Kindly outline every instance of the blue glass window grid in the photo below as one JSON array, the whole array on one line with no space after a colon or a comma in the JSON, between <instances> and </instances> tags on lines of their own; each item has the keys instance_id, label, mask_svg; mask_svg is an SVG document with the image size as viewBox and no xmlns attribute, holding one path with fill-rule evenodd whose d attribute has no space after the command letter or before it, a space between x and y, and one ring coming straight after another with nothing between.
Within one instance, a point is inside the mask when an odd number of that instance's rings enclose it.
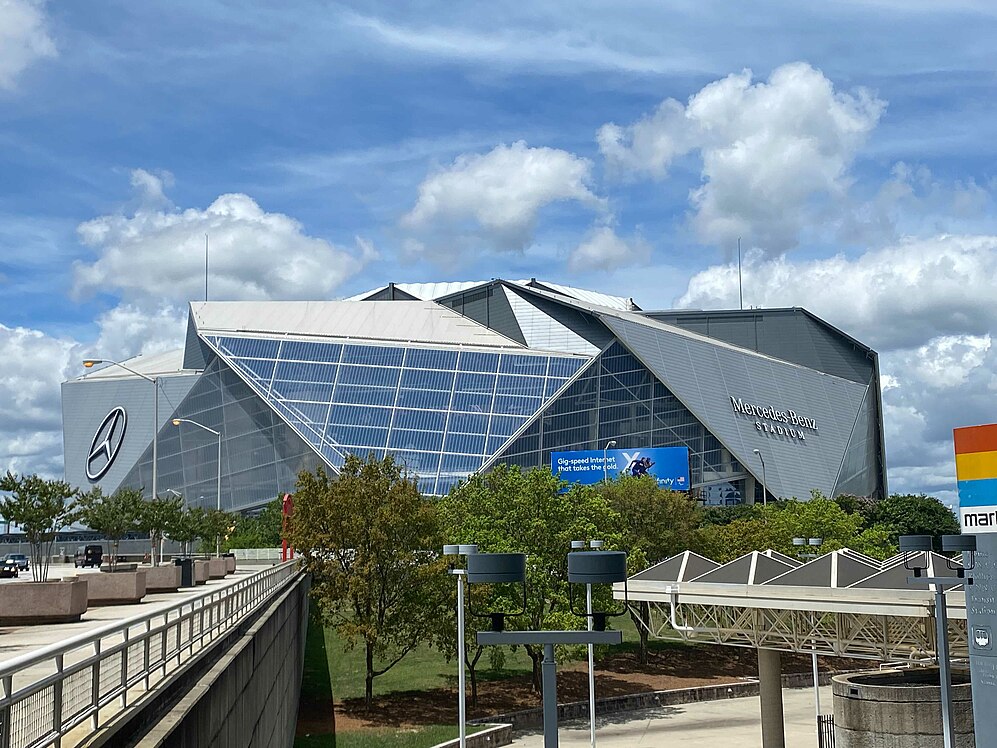
<instances>
[{"instance_id":1,"label":"blue glass window grid","mask_svg":"<svg viewBox=\"0 0 997 748\"><path fill-rule=\"evenodd\" d=\"M232 359L232 363L263 391L271 405L296 426L333 465L340 466L347 452L384 454L384 449L406 459L410 469L420 474L420 487L428 493L445 493L453 483L479 467L487 456L500 448L588 360L584 358L444 349L391 347L303 341L266 341L269 345L254 345L257 339L217 337L209 339ZM254 360L270 353L272 361Z\"/></svg>"}]
</instances>

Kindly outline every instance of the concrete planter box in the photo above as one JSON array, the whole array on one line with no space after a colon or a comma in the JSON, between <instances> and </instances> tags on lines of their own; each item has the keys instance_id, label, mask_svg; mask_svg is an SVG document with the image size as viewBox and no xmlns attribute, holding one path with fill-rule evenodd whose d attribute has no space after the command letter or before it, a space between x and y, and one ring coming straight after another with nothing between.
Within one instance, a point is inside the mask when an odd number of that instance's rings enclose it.
<instances>
[{"instance_id":1,"label":"concrete planter box","mask_svg":"<svg viewBox=\"0 0 997 748\"><path fill-rule=\"evenodd\" d=\"M47 624L79 621L88 608L87 581L78 577L70 577L60 581L15 583L0 585L0 625Z\"/></svg>"},{"instance_id":2,"label":"concrete planter box","mask_svg":"<svg viewBox=\"0 0 997 748\"><path fill-rule=\"evenodd\" d=\"M92 606L132 604L140 602L146 594L146 572L143 570L108 573L104 572L86 575L88 587L88 604Z\"/></svg>"},{"instance_id":3,"label":"concrete planter box","mask_svg":"<svg viewBox=\"0 0 997 748\"><path fill-rule=\"evenodd\" d=\"M206 583L209 577L209 562L206 560L194 560L193 563L195 585L207 584Z\"/></svg>"},{"instance_id":4,"label":"concrete planter box","mask_svg":"<svg viewBox=\"0 0 997 748\"><path fill-rule=\"evenodd\" d=\"M225 577L226 573L226 558L213 558L208 559L208 575L210 579L220 579Z\"/></svg>"},{"instance_id":5,"label":"concrete planter box","mask_svg":"<svg viewBox=\"0 0 997 748\"><path fill-rule=\"evenodd\" d=\"M236 570L236 558L233 556L226 556L228 557L223 557L225 562L226 574L233 574Z\"/></svg>"},{"instance_id":6,"label":"concrete planter box","mask_svg":"<svg viewBox=\"0 0 997 748\"><path fill-rule=\"evenodd\" d=\"M178 590L181 580L182 569L178 566L172 564L152 567L143 567L142 569L146 574L146 591L150 593L155 592L174 592Z\"/></svg>"}]
</instances>

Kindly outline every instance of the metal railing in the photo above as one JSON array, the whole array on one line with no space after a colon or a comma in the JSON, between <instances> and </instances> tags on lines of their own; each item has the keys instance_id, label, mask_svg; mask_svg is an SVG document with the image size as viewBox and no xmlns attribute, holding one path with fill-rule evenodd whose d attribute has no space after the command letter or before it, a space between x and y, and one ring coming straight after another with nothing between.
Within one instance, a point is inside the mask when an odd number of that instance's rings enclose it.
<instances>
[{"instance_id":1,"label":"metal railing","mask_svg":"<svg viewBox=\"0 0 997 748\"><path fill-rule=\"evenodd\" d=\"M109 719L184 667L189 660L274 596L296 575L298 564L292 561L266 569L224 587L192 596L171 606L109 625L0 664L0 748L65 748L76 745Z\"/></svg>"}]
</instances>

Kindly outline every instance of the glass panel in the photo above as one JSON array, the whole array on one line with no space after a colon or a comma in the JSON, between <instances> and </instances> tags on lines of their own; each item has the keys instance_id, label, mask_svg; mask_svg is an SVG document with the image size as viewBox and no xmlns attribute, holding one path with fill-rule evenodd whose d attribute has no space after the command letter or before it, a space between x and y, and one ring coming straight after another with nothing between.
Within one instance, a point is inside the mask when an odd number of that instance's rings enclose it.
<instances>
[{"instance_id":1,"label":"glass panel","mask_svg":"<svg viewBox=\"0 0 997 748\"><path fill-rule=\"evenodd\" d=\"M459 361L459 370L467 372L478 372L491 373L496 372L498 367L499 355L495 354L469 351L461 351Z\"/></svg>"},{"instance_id":2,"label":"glass panel","mask_svg":"<svg viewBox=\"0 0 997 748\"><path fill-rule=\"evenodd\" d=\"M544 356L534 356L507 354L503 354L501 359L499 371L503 373L522 375L528 375L543 376L546 374L548 358Z\"/></svg>"},{"instance_id":3,"label":"glass panel","mask_svg":"<svg viewBox=\"0 0 997 748\"><path fill-rule=\"evenodd\" d=\"M438 369L452 371L456 369L458 355L457 351L445 350L430 350L414 348L410 348L407 353L405 364L405 368Z\"/></svg>"},{"instance_id":4,"label":"glass panel","mask_svg":"<svg viewBox=\"0 0 997 748\"><path fill-rule=\"evenodd\" d=\"M399 407L421 408L439 410L443 410L447 409L450 399L450 392L437 390L421 390L401 389L398 394L398 403Z\"/></svg>"},{"instance_id":5,"label":"glass panel","mask_svg":"<svg viewBox=\"0 0 997 748\"><path fill-rule=\"evenodd\" d=\"M343 351L342 362L347 363L396 367L401 366L404 354L404 348L377 346L345 345Z\"/></svg>"}]
</instances>

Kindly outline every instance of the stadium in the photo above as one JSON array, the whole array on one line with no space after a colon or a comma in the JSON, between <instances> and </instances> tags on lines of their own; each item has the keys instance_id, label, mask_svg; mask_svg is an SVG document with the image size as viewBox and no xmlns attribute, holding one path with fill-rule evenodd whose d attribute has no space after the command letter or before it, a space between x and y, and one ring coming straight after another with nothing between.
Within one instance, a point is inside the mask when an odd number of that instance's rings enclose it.
<instances>
[{"instance_id":1,"label":"stadium","mask_svg":"<svg viewBox=\"0 0 997 748\"><path fill-rule=\"evenodd\" d=\"M690 310L643 311L633 300L532 279L515 281L497 280L470 283L392 284L340 301L191 301L184 348L97 368L62 385L66 480L83 490L99 484L106 493L123 486L183 494L190 502L248 512L293 489L298 472L322 466L334 474L349 454L393 454L416 478L425 495L444 495L463 478L501 463L549 467L552 452L602 450L612 441L618 449L688 447L690 492L707 503L759 502L774 497L810 498L811 492L883 497L887 494L878 354L802 308L706 311Z\"/></svg>"}]
</instances>

